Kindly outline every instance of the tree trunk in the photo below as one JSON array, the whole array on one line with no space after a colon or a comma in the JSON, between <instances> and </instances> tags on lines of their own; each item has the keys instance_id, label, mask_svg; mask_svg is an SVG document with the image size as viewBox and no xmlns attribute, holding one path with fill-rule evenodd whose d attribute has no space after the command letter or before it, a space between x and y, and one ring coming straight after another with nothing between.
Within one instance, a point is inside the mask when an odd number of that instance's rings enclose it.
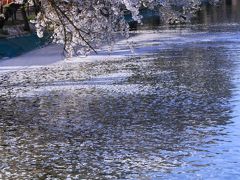
<instances>
[{"instance_id":1,"label":"tree trunk","mask_svg":"<svg viewBox=\"0 0 240 180\"><path fill-rule=\"evenodd\" d=\"M40 2L37 0L33 0L34 9L35 11L35 15L37 15L40 11Z\"/></svg>"},{"instance_id":2,"label":"tree trunk","mask_svg":"<svg viewBox=\"0 0 240 180\"><path fill-rule=\"evenodd\" d=\"M28 19L25 7L26 7L26 3L24 3L21 7L21 11L24 22L24 30L26 31L30 31L30 28Z\"/></svg>"},{"instance_id":3,"label":"tree trunk","mask_svg":"<svg viewBox=\"0 0 240 180\"><path fill-rule=\"evenodd\" d=\"M2 18L0 18L0 29L2 29L5 23L5 20Z\"/></svg>"}]
</instances>

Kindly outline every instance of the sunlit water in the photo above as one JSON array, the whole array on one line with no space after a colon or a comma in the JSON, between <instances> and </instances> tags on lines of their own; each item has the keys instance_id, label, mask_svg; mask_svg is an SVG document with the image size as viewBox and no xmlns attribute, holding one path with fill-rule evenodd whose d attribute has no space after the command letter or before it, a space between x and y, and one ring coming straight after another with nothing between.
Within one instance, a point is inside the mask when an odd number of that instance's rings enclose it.
<instances>
[{"instance_id":1,"label":"sunlit water","mask_svg":"<svg viewBox=\"0 0 240 180\"><path fill-rule=\"evenodd\" d=\"M159 32L159 39L150 42L150 46L147 41L140 42L136 48L136 52L147 51L140 57L135 57L128 59L117 59L95 62L68 63L64 66L59 65L11 72L0 75L0 179L132 179L240 179L240 47L240 25L236 22L211 25L194 25L172 30L163 30ZM167 33L166 38L162 37L163 33ZM145 45L142 49L140 44Z\"/></svg>"}]
</instances>

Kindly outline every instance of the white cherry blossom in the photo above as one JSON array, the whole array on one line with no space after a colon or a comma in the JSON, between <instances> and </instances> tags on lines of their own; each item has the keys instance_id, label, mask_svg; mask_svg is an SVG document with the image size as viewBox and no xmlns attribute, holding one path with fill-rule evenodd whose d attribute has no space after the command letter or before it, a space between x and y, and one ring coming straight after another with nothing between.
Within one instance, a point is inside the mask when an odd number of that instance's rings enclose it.
<instances>
[{"instance_id":1,"label":"white cherry blossom","mask_svg":"<svg viewBox=\"0 0 240 180\"><path fill-rule=\"evenodd\" d=\"M120 32L123 36L128 37L129 31L129 26L124 17L126 11L131 12L133 20L134 20L140 23L142 18L139 12L140 9L146 7L158 12L163 21L170 23L179 23L188 22L199 8L203 0L41 0L41 9L35 20L37 33L39 37L43 37L43 32L46 30L52 34L52 38L54 43L64 44L64 49L67 55L71 56L79 54L85 54L91 51L95 51L94 49L103 43L106 43L110 45L114 43L114 36L116 32ZM20 3L24 3L24 0L16 0ZM209 0L213 2L220 0Z\"/></svg>"}]
</instances>

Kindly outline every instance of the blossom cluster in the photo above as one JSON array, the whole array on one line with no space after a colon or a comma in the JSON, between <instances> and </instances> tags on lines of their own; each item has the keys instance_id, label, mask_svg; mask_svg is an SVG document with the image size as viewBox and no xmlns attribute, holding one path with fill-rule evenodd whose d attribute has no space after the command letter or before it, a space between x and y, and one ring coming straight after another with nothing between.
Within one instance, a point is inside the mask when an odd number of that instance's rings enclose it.
<instances>
[{"instance_id":1,"label":"blossom cluster","mask_svg":"<svg viewBox=\"0 0 240 180\"><path fill-rule=\"evenodd\" d=\"M112 45L114 41L114 36L116 32L120 32L123 36L128 37L129 31L129 26L124 17L126 11L131 12L133 20L134 20L140 23L142 18L139 12L140 9L146 7L158 12L164 21L170 23L180 23L189 21L199 8L203 0L128 0L50 0L41 0L41 10L35 20L38 37L42 37L44 32L47 28L52 34L52 38L54 43L64 44L64 51L70 56L81 54L86 54L105 43ZM214 2L218 0L210 0ZM22 0L17 1L21 3Z\"/></svg>"},{"instance_id":2,"label":"blossom cluster","mask_svg":"<svg viewBox=\"0 0 240 180\"><path fill-rule=\"evenodd\" d=\"M5 15L0 13L0 19L5 19Z\"/></svg>"}]
</instances>

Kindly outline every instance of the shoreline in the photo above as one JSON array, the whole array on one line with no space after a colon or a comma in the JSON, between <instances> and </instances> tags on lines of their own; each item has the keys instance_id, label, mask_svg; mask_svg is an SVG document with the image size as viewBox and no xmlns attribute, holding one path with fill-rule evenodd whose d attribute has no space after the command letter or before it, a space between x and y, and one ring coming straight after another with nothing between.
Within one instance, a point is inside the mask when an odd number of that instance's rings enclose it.
<instances>
[{"instance_id":1,"label":"shoreline","mask_svg":"<svg viewBox=\"0 0 240 180\"><path fill-rule=\"evenodd\" d=\"M72 63L93 62L106 61L116 59L124 59L135 58L158 54L161 50L170 49L174 46L180 46L186 43L207 42L215 41L216 37L220 43L222 41L220 36L224 36L225 32L220 32L214 30L218 28L218 26L213 26L210 31L200 31L196 29L187 28L181 29L174 29L144 30L140 31L132 32L129 39L118 38L111 52L108 46L104 46L100 49L97 49L98 54L91 53L87 56L79 56L66 59L62 52L62 46L52 44L39 48L33 50L16 57L5 59L0 59L0 74L11 71L15 71L21 69L25 69L37 67L48 67L46 66L62 63ZM239 31L233 32L229 31L227 35L232 36ZM129 46L130 43L133 47L134 53ZM235 40L240 42L240 38Z\"/></svg>"}]
</instances>

